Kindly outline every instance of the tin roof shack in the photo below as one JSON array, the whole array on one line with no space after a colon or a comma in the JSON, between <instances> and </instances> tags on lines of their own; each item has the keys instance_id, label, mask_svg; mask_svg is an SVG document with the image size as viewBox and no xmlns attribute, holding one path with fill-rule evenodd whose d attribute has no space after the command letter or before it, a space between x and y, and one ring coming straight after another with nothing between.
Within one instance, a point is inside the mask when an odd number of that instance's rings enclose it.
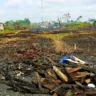
<instances>
[{"instance_id":1,"label":"tin roof shack","mask_svg":"<svg viewBox=\"0 0 96 96\"><path fill-rule=\"evenodd\" d=\"M4 23L0 22L0 30L4 30Z\"/></svg>"}]
</instances>

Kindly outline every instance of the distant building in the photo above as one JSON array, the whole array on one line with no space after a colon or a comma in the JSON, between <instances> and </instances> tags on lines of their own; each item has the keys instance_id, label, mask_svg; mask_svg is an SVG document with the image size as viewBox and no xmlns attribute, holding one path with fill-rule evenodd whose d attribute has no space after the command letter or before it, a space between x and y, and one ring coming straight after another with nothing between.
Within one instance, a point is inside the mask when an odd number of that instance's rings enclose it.
<instances>
[{"instance_id":1,"label":"distant building","mask_svg":"<svg viewBox=\"0 0 96 96\"><path fill-rule=\"evenodd\" d=\"M49 24L49 22L47 21L43 21L45 22L41 22L41 27L46 28L48 28Z\"/></svg>"},{"instance_id":2,"label":"distant building","mask_svg":"<svg viewBox=\"0 0 96 96\"><path fill-rule=\"evenodd\" d=\"M4 23L0 22L0 30L4 30Z\"/></svg>"}]
</instances>

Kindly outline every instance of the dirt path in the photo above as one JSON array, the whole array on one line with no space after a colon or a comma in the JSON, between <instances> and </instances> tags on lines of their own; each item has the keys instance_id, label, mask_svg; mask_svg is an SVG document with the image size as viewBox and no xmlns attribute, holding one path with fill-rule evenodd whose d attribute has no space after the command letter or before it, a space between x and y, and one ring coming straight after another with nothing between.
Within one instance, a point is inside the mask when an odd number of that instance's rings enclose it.
<instances>
[{"instance_id":1,"label":"dirt path","mask_svg":"<svg viewBox=\"0 0 96 96\"><path fill-rule=\"evenodd\" d=\"M72 48L67 44L63 41L61 40L54 40L55 51L58 52L71 52L72 50Z\"/></svg>"}]
</instances>

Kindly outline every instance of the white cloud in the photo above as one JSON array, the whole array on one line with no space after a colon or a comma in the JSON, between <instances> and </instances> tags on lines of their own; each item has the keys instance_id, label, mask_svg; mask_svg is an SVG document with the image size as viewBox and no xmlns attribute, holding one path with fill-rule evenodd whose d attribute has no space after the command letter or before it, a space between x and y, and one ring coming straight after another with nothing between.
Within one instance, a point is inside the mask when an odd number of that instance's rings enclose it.
<instances>
[{"instance_id":1,"label":"white cloud","mask_svg":"<svg viewBox=\"0 0 96 96\"><path fill-rule=\"evenodd\" d=\"M46 7L44 9L45 13L51 14L49 15L56 14L53 16L62 16L64 14L69 12L72 16L72 17L76 19L78 16L82 15L85 20L86 20L91 17L95 17L96 9L95 11L96 7L96 0L50 0L43 2L47 5L43 6ZM47 14L46 15L47 17Z\"/></svg>"},{"instance_id":2,"label":"white cloud","mask_svg":"<svg viewBox=\"0 0 96 96\"><path fill-rule=\"evenodd\" d=\"M0 13L1 14L6 14L5 16L6 20L8 18L16 19L17 17L17 19L21 18L19 19L26 17L24 18L29 17L31 18L29 19L36 21L34 20L38 21L36 20L41 20L42 14L46 21L47 20L48 20L49 17L49 20L53 20L58 18L56 17L64 16L62 15L69 12L71 14L72 18L72 19L76 19L78 16L82 15L85 21L86 20L89 18L96 17L95 15L96 11L95 8L96 10L96 0L43 0L43 8L44 8L42 12L41 9L41 0L0 0L0 9L4 9L6 11L1 10ZM5 4L3 7L3 3L5 2ZM3 2L1 5L1 1Z\"/></svg>"},{"instance_id":3,"label":"white cloud","mask_svg":"<svg viewBox=\"0 0 96 96\"><path fill-rule=\"evenodd\" d=\"M5 13L5 11L4 10L0 10L0 15L6 14Z\"/></svg>"},{"instance_id":4,"label":"white cloud","mask_svg":"<svg viewBox=\"0 0 96 96\"><path fill-rule=\"evenodd\" d=\"M31 0L8 0L5 4L5 6L12 7L17 6L22 7L23 5L23 7L28 5L32 5L33 3L33 1Z\"/></svg>"}]
</instances>

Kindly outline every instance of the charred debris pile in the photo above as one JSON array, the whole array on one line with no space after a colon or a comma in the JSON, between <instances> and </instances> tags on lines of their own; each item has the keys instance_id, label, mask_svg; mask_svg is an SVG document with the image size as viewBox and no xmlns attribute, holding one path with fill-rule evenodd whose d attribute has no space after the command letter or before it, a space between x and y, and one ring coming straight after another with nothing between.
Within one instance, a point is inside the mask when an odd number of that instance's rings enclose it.
<instances>
[{"instance_id":1,"label":"charred debris pile","mask_svg":"<svg viewBox=\"0 0 96 96\"><path fill-rule=\"evenodd\" d=\"M18 51L19 55L20 56L22 57L23 55L23 60L21 57L21 60L10 60L6 59L3 63L1 67L0 68L0 83L3 83L9 86L11 88L7 90L12 90L17 92L21 92L25 94L27 93L34 94L47 94L51 96L95 96L96 92L96 71L96 67L94 67L94 64L82 63L83 62L75 63L70 61L70 60L66 63L57 64L59 60L54 60L56 59L52 58L52 55L47 55L47 56L37 53L39 54L34 53L34 51L31 51L31 54L29 51L25 52L21 51ZM26 59L26 55L28 57L29 55L30 59Z\"/></svg>"}]
</instances>

